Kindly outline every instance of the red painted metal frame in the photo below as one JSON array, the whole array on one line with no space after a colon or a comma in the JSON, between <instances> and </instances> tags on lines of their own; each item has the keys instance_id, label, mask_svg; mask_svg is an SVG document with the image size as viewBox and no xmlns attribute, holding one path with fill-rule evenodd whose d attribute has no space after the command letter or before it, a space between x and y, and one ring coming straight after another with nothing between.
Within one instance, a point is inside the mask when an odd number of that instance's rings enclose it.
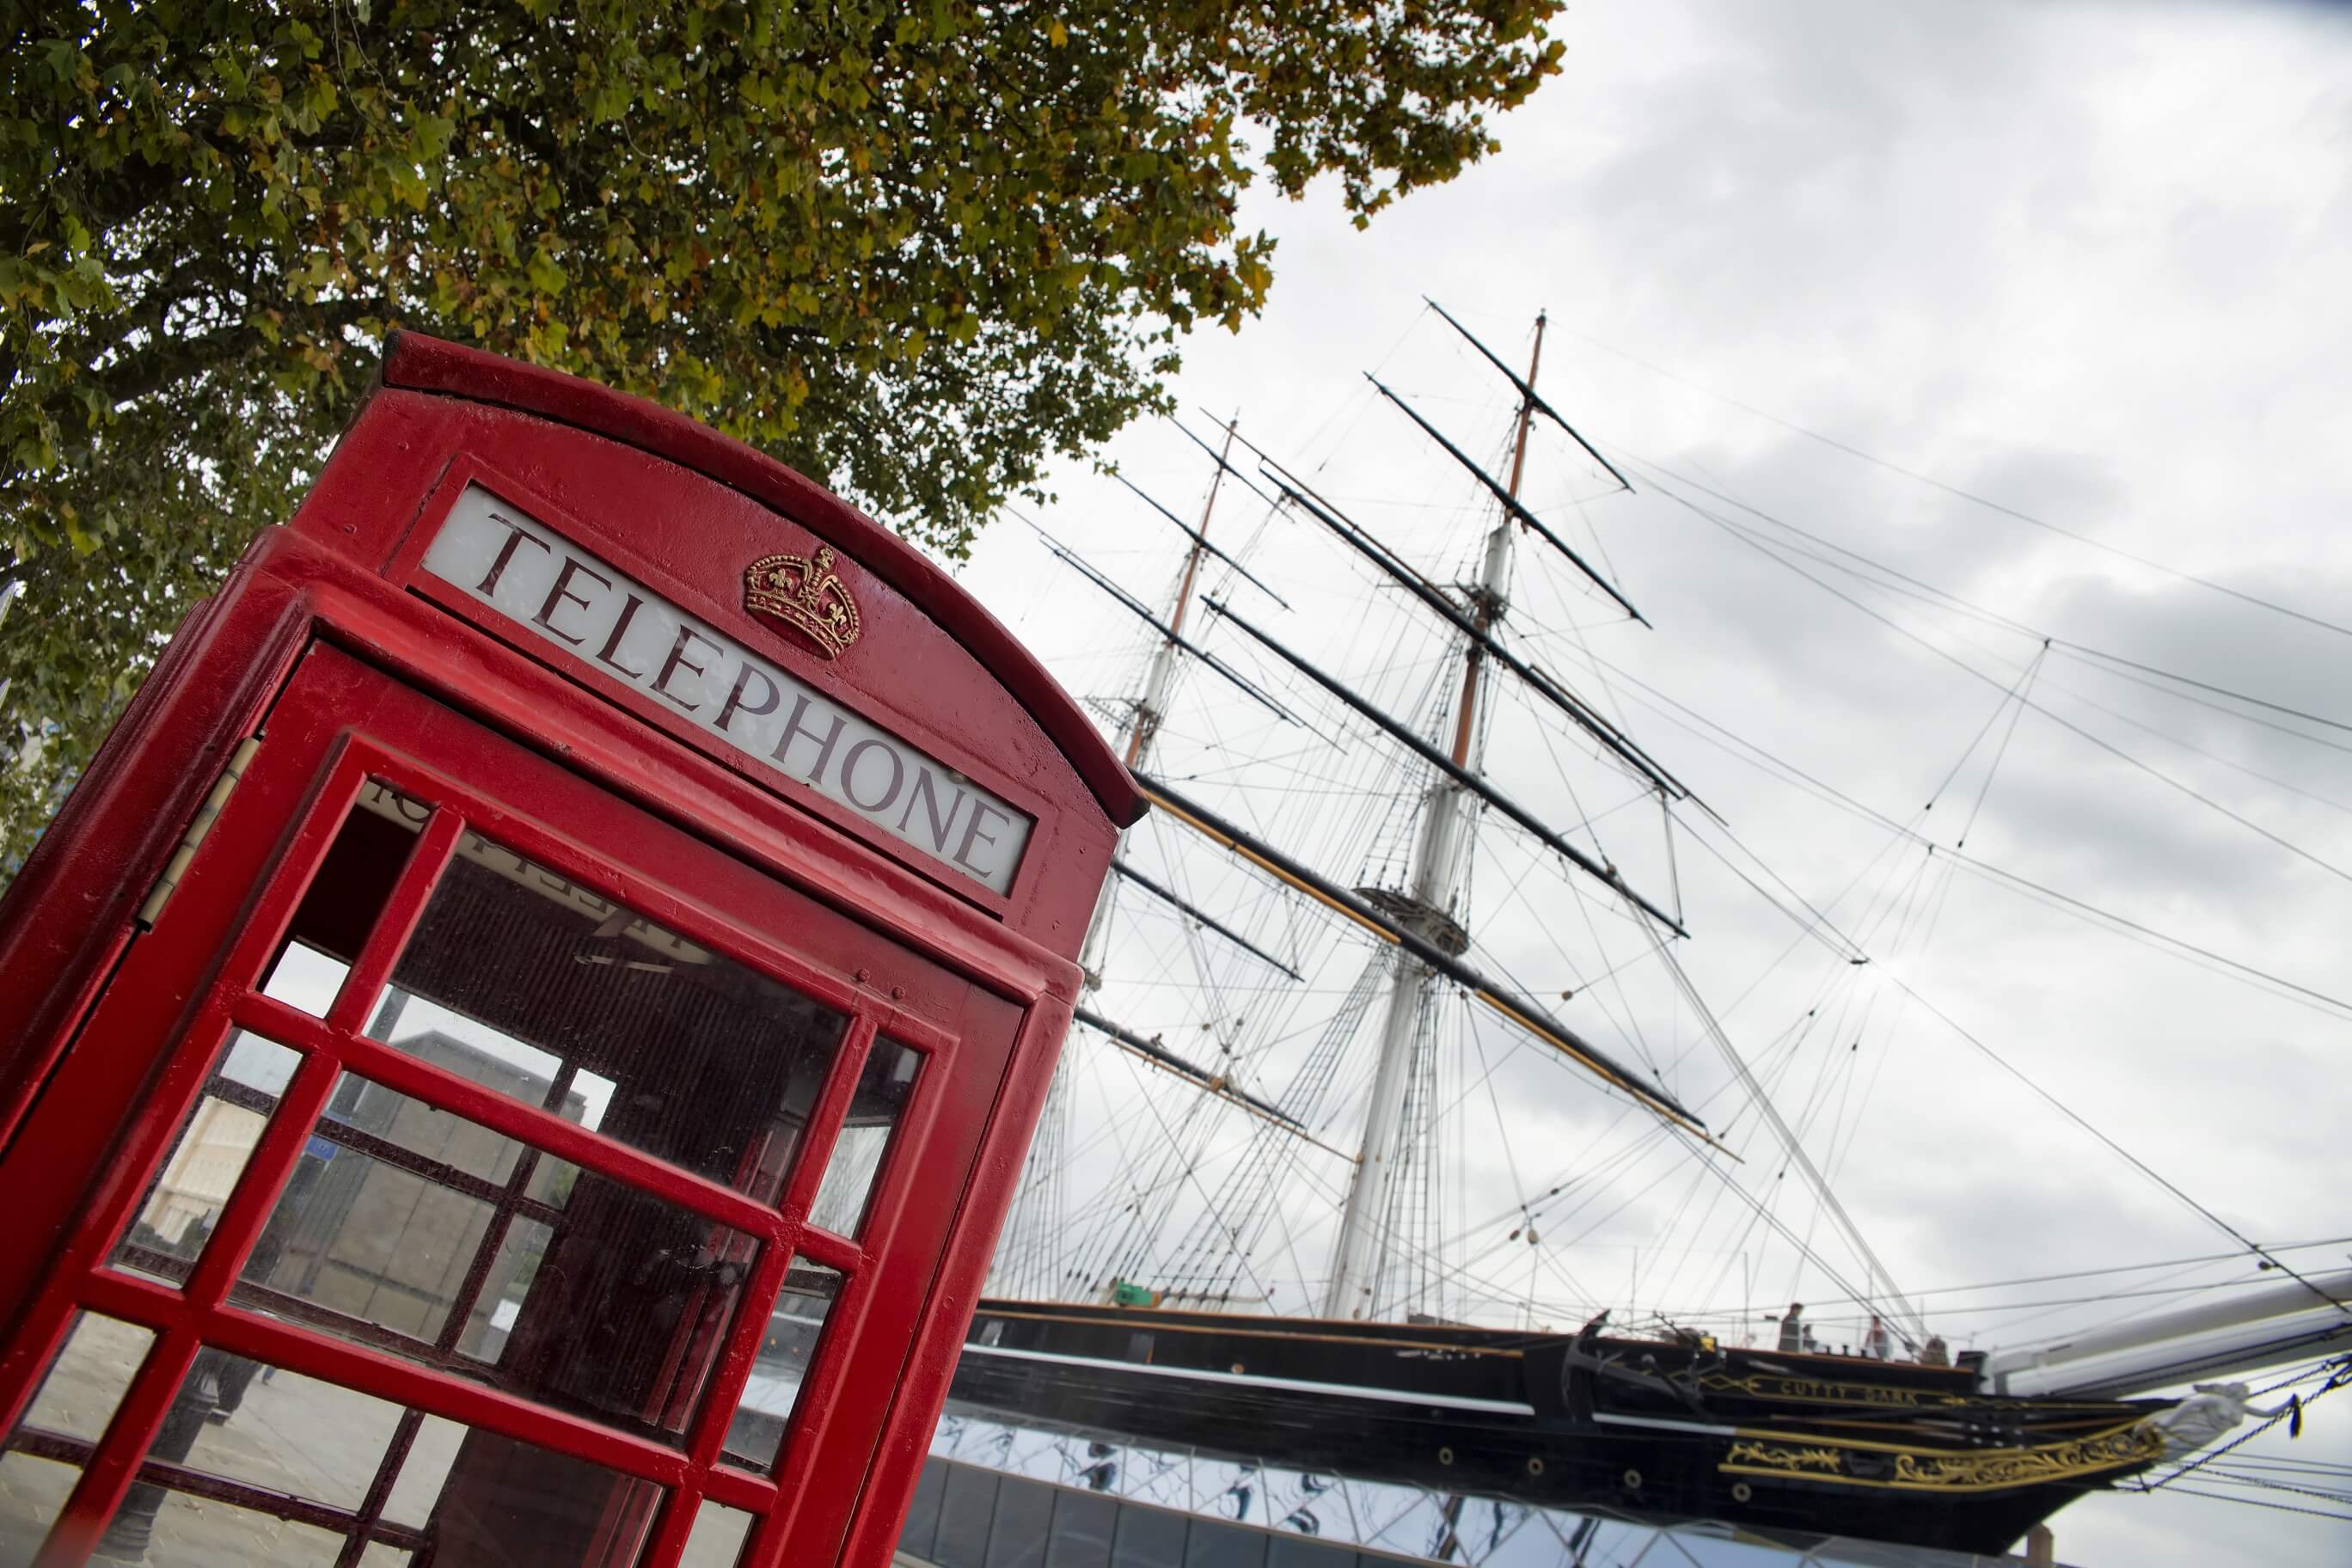
<instances>
[{"instance_id":1,"label":"red painted metal frame","mask_svg":"<svg viewBox=\"0 0 2352 1568\"><path fill-rule=\"evenodd\" d=\"M927 563L908 593L864 562L863 548L886 563L908 547L836 501L830 511L780 512L742 487L695 475L598 436L485 403L431 396L391 384L377 393L296 516L290 531L369 563L383 579L425 595L436 591L414 567L467 472L527 511L542 509L569 542L627 569L685 609L1009 800L1047 805L1009 895L1000 896L822 799L679 716L645 690L618 689L593 661L527 633L464 595L438 595L441 606L503 637L511 647L651 726L838 827L1064 955L1075 955L1092 904L1076 894L1107 871L1112 818L1082 780L1108 752L1065 695L1050 707L1029 703L954 626L995 624ZM821 658L749 616L742 605L744 566L780 547L804 552L848 537L834 566L859 602L862 635L838 659Z\"/></svg>"},{"instance_id":2,"label":"red painted metal frame","mask_svg":"<svg viewBox=\"0 0 2352 1568\"><path fill-rule=\"evenodd\" d=\"M1010 1030L950 1032L861 990L840 968L860 955L887 960L886 944L820 939L834 964L811 964L807 949L762 939L757 911L714 910L758 886L730 888L717 853L684 840L665 847L621 819L632 812L511 746L477 741L452 766L426 768L411 754L447 755L455 719L330 650L314 653L271 721L271 742L228 808L251 818L309 806L275 875L247 910L219 980L142 1118L123 1164L142 1173L155 1164L200 1090L227 1026L246 1028L304 1057L184 1290L115 1272L105 1262L145 1184L121 1181L80 1232L36 1305L26 1337L53 1347L83 1307L153 1329L158 1338L44 1547L42 1564L82 1563L133 1478L200 1342L592 1461L667 1489L644 1563L673 1563L703 1497L761 1516L747 1562L821 1561L837 1552L902 1373L854 1363L848 1344L908 1343L903 1301L921 1297L949 1218L915 1202L925 1190L961 1192L1013 1044ZM226 1296L344 1069L758 1238L761 1247L683 1452L490 1389L453 1373L235 1307ZM853 1016L774 1208L367 1037L361 1032L459 837L467 826ZM322 1019L254 990L342 817L369 777L435 806L395 889ZM776 1470L790 1488L721 1461L719 1448L793 1256L836 1268L846 1278ZM805 1219L867 1051L887 1019L890 1037L924 1053L928 1061L858 1243L810 1227ZM953 1005L919 989L974 992L943 970L900 968L900 1001ZM669 872L660 883L583 843L626 843ZM12 1426L49 1352L10 1379L0 1404ZM226 912L192 905L177 916L199 943ZM239 890L215 878L183 895L226 905ZM146 988L123 985L108 994L135 1006ZM533 817L505 804L530 799ZM364 711L362 731L341 721Z\"/></svg>"},{"instance_id":3,"label":"red painted metal frame","mask_svg":"<svg viewBox=\"0 0 2352 1568\"><path fill-rule=\"evenodd\" d=\"M950 579L886 531L768 459L643 403L449 346L407 339L291 530L271 531L175 639L0 908L0 1429L12 1430L80 1307L148 1325L157 1335L44 1549L44 1563L79 1563L131 1480L202 1343L571 1454L666 1488L644 1562L669 1562L703 1498L758 1515L744 1563L887 1561L1076 994L1076 948L1119 826L1140 811L1140 796L1075 705ZM761 1248L679 1448L483 1386L454 1373L229 1304L236 1274L344 1068L757 1237ZM363 1037L362 1025L464 823L851 1016L856 1022L773 1208ZM760 634L734 603L746 551L832 542L858 573L873 647L836 668L771 644L762 652L1040 816L1011 897L977 897L690 735L648 724L643 707L422 595L392 570L463 460L502 475L604 555L754 647ZM235 1026L278 1039L302 1059L184 1289L114 1270L108 1258ZM260 996L254 989L363 778L373 773L436 805L393 899L324 1020ZM722 1460L726 1427L794 1253L845 1275L772 1479ZM864 1055L882 1034L927 1056L856 1241L804 1222ZM238 741L267 728L260 752L152 931L131 918Z\"/></svg>"},{"instance_id":4,"label":"red painted metal frame","mask_svg":"<svg viewBox=\"0 0 2352 1568\"><path fill-rule=\"evenodd\" d=\"M716 619L724 609L625 538L602 533L588 521L533 486L467 450L450 460L384 571L385 579L477 624L529 658L553 664L584 685L690 747L709 752L762 787L777 787L769 763L719 740L599 668L588 658L560 652L522 626L421 569L432 539L469 485L479 485L571 542L594 541L597 553L674 603L701 605ZM937 879L942 887L1001 917L1010 914L1056 873L1048 855L1024 856L1013 888L1002 895L936 862L813 791L795 795L796 804L852 837L863 838L887 856L906 860ZM935 735L928 742L962 773L988 777L994 791L1036 821L1051 821L1052 803L1027 782L990 768L982 752Z\"/></svg>"},{"instance_id":5,"label":"red painted metal frame","mask_svg":"<svg viewBox=\"0 0 2352 1568\"><path fill-rule=\"evenodd\" d=\"M796 520L907 595L975 656L1038 721L1117 826L1139 820L1148 805L1129 775L1082 710L1023 644L908 542L802 476L756 450L651 402L617 394L581 379L417 334L395 333L383 374L385 385L441 393L511 408L577 426L663 457L712 478Z\"/></svg>"}]
</instances>

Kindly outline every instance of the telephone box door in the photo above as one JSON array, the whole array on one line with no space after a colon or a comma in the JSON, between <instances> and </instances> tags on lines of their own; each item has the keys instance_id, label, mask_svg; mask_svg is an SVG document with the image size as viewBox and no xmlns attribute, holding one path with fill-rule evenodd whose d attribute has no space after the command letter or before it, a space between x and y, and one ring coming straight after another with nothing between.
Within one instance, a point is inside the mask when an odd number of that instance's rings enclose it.
<instances>
[{"instance_id":1,"label":"telephone box door","mask_svg":"<svg viewBox=\"0 0 2352 1568\"><path fill-rule=\"evenodd\" d=\"M93 1193L11 1192L18 1220L58 1245L0 1260L0 1283L32 1301L0 1382L13 1443L0 1467L0 1561L570 1566L835 1561L1024 1016L1021 1009L698 837L321 643L306 652L199 852L110 983L8 1158L19 1172L110 1138L121 1151Z\"/></svg>"}]
</instances>

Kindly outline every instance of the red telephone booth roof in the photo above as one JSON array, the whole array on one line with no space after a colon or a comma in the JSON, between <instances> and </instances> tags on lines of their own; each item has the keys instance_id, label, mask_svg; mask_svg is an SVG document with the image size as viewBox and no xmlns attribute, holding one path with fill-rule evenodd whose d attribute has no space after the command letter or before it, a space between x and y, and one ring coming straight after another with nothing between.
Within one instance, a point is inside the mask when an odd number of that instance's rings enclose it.
<instances>
[{"instance_id":1,"label":"red telephone booth roof","mask_svg":"<svg viewBox=\"0 0 2352 1568\"><path fill-rule=\"evenodd\" d=\"M971 652L1034 717L1118 826L1132 825L1149 805L1115 752L1067 692L1000 622L924 554L896 533L790 468L746 445L660 405L558 371L520 363L420 333L394 332L381 374L385 384L506 407L581 428L677 462L778 510L859 562L921 610Z\"/></svg>"}]
</instances>

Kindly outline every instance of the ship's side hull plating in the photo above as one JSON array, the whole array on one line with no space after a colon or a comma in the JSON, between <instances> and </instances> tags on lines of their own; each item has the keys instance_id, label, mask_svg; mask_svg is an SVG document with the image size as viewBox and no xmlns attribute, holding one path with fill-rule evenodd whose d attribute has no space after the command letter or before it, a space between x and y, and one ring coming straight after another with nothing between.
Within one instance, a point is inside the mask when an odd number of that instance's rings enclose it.
<instances>
[{"instance_id":1,"label":"ship's side hull plating","mask_svg":"<svg viewBox=\"0 0 2352 1568\"><path fill-rule=\"evenodd\" d=\"M950 1392L960 1409L1103 1440L1186 1449L1230 1460L1656 1521L1715 1520L1796 1541L1834 1534L1995 1554L2076 1494L2141 1469L2155 1454L2140 1405L1979 1399L1966 1373L1835 1357L1718 1353L1693 1345L1423 1325L1360 1324L984 1300Z\"/></svg>"}]
</instances>

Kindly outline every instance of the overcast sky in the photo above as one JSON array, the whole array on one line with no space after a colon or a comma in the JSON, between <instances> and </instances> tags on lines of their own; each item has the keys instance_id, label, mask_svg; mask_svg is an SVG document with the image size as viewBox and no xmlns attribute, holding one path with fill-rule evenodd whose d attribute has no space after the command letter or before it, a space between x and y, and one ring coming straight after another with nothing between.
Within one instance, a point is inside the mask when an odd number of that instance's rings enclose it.
<instances>
[{"instance_id":1,"label":"overcast sky","mask_svg":"<svg viewBox=\"0 0 2352 1568\"><path fill-rule=\"evenodd\" d=\"M1641 3L1580 5L1559 22L1567 70L1501 126L1502 155L1354 233L1328 194L1247 213L1281 239L1271 309L1241 335L1192 341L1180 401L1241 412L1245 433L1321 474L1432 567L1467 571L1476 498L1358 377L1378 369L1484 457L1497 454L1508 398L1421 308L1433 294L1516 363L1538 308L1550 311L1542 389L1614 456L1656 462L1622 498L1557 438L1538 447L1528 494L1566 536L1596 546L1656 630L1613 620L1568 574L1521 563L1523 630L1576 620L1592 654L1887 816L1909 823L1965 752L1972 760L1921 828L1949 845L2001 732L1970 750L2040 637L1895 597L1798 563L1952 655L1932 652L1676 504L1706 486L2033 631L2352 721L2352 638L2018 520L1809 438L1792 425L2137 556L2328 622L2352 617L2352 17L2340 8L2189 5ZM1961 873L1678 727L1612 685L1632 727L1801 895L2032 1079L2247 1234L2274 1244L2350 1234L2347 1015L2270 993ZM2262 710L2280 730L2164 696L2059 648L2044 659L1969 839L1971 856L2319 993L2352 995L2352 734ZM2228 1251L2229 1240L1997 1072L1950 1031L1890 1004L1858 1037L1882 1058L1850 1088L1837 1186L1896 1277L1916 1289ZM2062 1558L2081 1564L2345 1562L2352 1525L2189 1498L2092 1498L2057 1518ZM1769 971L1769 984L1728 1016L1742 1050L1760 1058L1836 961L1819 948L1770 970L1797 931L1687 845L1688 967L1718 1011ZM983 542L965 578L1086 696L1131 695L1145 644L1008 522ZM1045 521L1142 595L1166 595L1176 537L1106 487L1070 475ZM1180 511L1200 505L1206 467L1164 430L1137 430L1111 455ZM2341 1396L2252 1451L2302 1458L2352 1458L2352 1407ZM2014 1314L1937 1318L1956 1338L1999 1344L2115 1317L2088 1304L2013 1328ZM1266 625L1302 647L1341 648L1349 581ZM1249 507L1220 513L1277 565L1311 548ZM1480 932L1517 973L1548 973L1537 946ZM1496 776L1541 762L1501 738ZM2344 1267L2339 1245L2294 1254L2300 1265ZM1387 699L1410 706L1410 670L1391 670ZM2250 1279L2233 1261L2194 1279Z\"/></svg>"}]
</instances>

